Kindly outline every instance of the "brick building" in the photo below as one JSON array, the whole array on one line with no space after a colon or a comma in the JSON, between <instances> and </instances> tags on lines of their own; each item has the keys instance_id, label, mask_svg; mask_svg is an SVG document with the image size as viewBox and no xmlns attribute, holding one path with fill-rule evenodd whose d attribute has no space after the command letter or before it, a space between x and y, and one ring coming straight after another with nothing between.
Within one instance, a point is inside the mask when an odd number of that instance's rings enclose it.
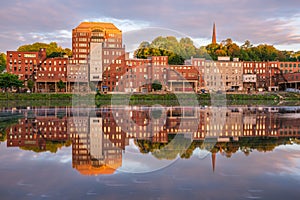
<instances>
[{"instance_id":1,"label":"brick building","mask_svg":"<svg viewBox=\"0 0 300 200\"><path fill-rule=\"evenodd\" d=\"M296 72L298 73L289 73L283 74L278 77L278 82L280 89L285 90L283 89L289 88L300 89L300 72Z\"/></svg>"},{"instance_id":2,"label":"brick building","mask_svg":"<svg viewBox=\"0 0 300 200\"><path fill-rule=\"evenodd\" d=\"M215 61L206 60L203 58L192 58L183 65L168 65L168 57L164 56L155 56L144 59L130 58L125 52L125 48L122 43L122 31L117 28L114 24L101 22L82 22L77 27L72 30L72 50L73 56L71 59L65 58L46 58L46 49L42 49L37 52L29 52L7 51L7 72L18 75L22 81L23 79L26 87L29 80L33 80L35 84L33 88L34 92L71 92L75 91L80 92L84 91L88 92L97 90L110 92L114 91L121 92L148 92L152 91L151 84L157 79L163 86L162 90L176 92L199 92L204 90L211 91L227 90L231 91L272 90L278 90L278 85L279 79L284 80L284 74L296 73L300 72L300 62L259 61L261 62L249 61L241 62L237 60L232 61L227 57L222 57L221 60ZM60 80L65 83L65 88L59 90L57 84ZM288 78L285 83L289 83Z\"/></svg>"},{"instance_id":3,"label":"brick building","mask_svg":"<svg viewBox=\"0 0 300 200\"><path fill-rule=\"evenodd\" d=\"M115 25L111 23L95 22L83 22L78 26L72 30L72 42L73 64L87 64L88 66L89 81L92 82L100 87L104 86L105 88L109 87L102 84L104 78L102 75L105 70L111 65L123 65L124 60L119 58L125 54L125 50L122 44L122 31L115 27Z\"/></svg>"},{"instance_id":4,"label":"brick building","mask_svg":"<svg viewBox=\"0 0 300 200\"><path fill-rule=\"evenodd\" d=\"M33 88L34 92L53 92L58 91L57 84L60 80L66 83L67 72L68 58L56 57L58 58L47 58L46 53L46 49L40 49L40 52L30 52L8 51L7 54L7 58L8 60L6 68L8 72L19 76L19 79L24 81L26 88L27 86L28 80L32 80L35 84ZM62 90L66 92L66 89Z\"/></svg>"}]
</instances>

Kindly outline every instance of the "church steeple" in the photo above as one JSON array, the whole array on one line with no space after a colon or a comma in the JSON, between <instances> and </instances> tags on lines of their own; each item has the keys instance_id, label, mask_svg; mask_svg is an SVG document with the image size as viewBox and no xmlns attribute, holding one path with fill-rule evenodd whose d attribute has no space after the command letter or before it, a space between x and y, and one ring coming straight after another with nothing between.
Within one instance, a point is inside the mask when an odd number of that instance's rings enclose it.
<instances>
[{"instance_id":1,"label":"church steeple","mask_svg":"<svg viewBox=\"0 0 300 200\"><path fill-rule=\"evenodd\" d=\"M216 31L215 22L213 25L213 29L212 40L212 44L216 44Z\"/></svg>"}]
</instances>

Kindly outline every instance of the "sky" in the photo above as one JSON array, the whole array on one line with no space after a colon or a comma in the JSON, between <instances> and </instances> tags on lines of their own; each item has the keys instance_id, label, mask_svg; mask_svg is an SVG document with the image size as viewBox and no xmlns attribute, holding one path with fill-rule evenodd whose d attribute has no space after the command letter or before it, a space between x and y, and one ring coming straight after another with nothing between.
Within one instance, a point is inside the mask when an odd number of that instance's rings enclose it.
<instances>
[{"instance_id":1,"label":"sky","mask_svg":"<svg viewBox=\"0 0 300 200\"><path fill-rule=\"evenodd\" d=\"M158 36L174 35L178 37L182 36L187 36L192 38L196 46L208 45L211 41L213 23L216 22L217 36L217 42L230 38L239 45L243 44L245 40L249 40L255 45L263 43L272 44L278 49L300 51L300 0L228 0L224 1L220 0L153 0L149 1L141 0L88 0L82 1L72 0L11 0L9 1L1 1L0 8L0 52L5 52L9 50L16 50L20 45L29 44L36 42L47 42L54 41L64 48L71 48L71 35L72 29L79 25L83 21L96 21L113 22L117 27L123 31L124 40L124 44L130 49L134 48L137 44L143 41L150 41Z\"/></svg>"}]
</instances>

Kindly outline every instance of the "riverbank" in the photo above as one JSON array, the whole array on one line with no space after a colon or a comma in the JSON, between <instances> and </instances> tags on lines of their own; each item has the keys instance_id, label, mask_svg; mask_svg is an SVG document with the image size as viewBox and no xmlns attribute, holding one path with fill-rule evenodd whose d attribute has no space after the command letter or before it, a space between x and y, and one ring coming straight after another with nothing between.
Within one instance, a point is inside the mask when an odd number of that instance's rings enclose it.
<instances>
[{"instance_id":1,"label":"riverbank","mask_svg":"<svg viewBox=\"0 0 300 200\"><path fill-rule=\"evenodd\" d=\"M195 101L199 105L211 105L219 102L222 105L285 105L283 104L296 105L300 103L300 95L295 93L279 92L281 93L242 94L217 94L213 95L207 94L185 94L181 93L175 94L117 94L75 94L53 93L44 94L36 93L38 94L32 93L28 94L22 93L0 93L0 107L7 107L7 105L26 106L56 106L93 105L97 106L114 104L119 105L153 105L157 104L164 105L194 105Z\"/></svg>"}]
</instances>

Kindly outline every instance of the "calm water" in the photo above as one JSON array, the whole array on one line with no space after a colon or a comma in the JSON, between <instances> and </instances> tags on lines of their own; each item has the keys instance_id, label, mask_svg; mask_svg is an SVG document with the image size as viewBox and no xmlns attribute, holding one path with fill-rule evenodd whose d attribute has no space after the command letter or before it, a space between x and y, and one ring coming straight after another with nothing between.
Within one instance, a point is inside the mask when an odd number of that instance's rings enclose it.
<instances>
[{"instance_id":1,"label":"calm water","mask_svg":"<svg viewBox=\"0 0 300 200\"><path fill-rule=\"evenodd\" d=\"M46 107L2 108L0 116L0 199L299 199L300 173L300 107L154 107L112 107L90 108Z\"/></svg>"}]
</instances>

